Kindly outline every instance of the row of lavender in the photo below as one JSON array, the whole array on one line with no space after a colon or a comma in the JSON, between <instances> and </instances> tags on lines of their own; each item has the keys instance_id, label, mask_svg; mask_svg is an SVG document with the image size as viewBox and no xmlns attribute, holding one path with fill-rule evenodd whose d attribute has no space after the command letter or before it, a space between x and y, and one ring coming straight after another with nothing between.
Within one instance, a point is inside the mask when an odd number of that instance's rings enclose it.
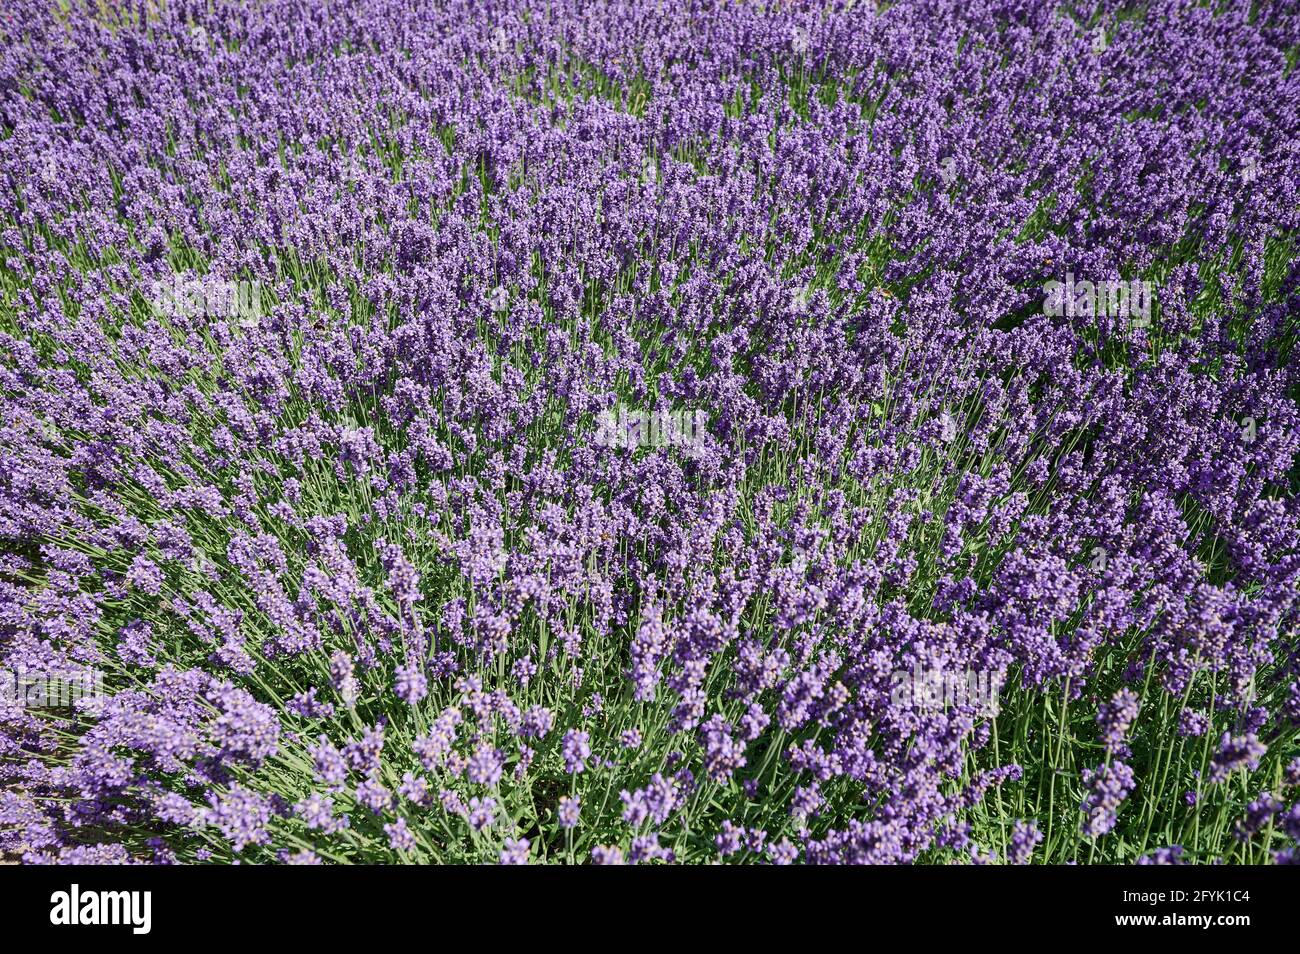
<instances>
[{"instance_id":1,"label":"row of lavender","mask_svg":"<svg viewBox=\"0 0 1300 954\"><path fill-rule=\"evenodd\" d=\"M98 4L11 0L0 20L0 752L0 849L35 861L1121 861L1300 861L1300 504L1296 504L1299 160L1300 18L1287 2L1096 4L1071 10L1035 0L820 3L312 0Z\"/></svg>"}]
</instances>

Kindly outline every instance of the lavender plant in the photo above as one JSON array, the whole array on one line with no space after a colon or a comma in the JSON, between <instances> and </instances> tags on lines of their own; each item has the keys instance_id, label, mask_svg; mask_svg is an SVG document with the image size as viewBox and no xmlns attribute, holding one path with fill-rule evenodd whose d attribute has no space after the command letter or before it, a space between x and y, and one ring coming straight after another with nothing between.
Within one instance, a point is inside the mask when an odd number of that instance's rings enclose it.
<instances>
[{"instance_id":1,"label":"lavender plant","mask_svg":"<svg viewBox=\"0 0 1300 954\"><path fill-rule=\"evenodd\" d=\"M1300 507L1298 503L1300 14L1285 0L1060 4L1017 0L752 3L688 0L218 0L174 3L8 0L0 31L0 850L29 862L860 863L1285 863L1300 860Z\"/></svg>"}]
</instances>

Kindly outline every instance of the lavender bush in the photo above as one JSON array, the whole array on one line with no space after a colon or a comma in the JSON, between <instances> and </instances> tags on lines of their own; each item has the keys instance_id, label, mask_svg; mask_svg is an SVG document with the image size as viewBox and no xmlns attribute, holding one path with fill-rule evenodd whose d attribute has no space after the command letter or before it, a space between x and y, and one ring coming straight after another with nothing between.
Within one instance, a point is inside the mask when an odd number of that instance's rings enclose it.
<instances>
[{"instance_id":1,"label":"lavender bush","mask_svg":"<svg viewBox=\"0 0 1300 954\"><path fill-rule=\"evenodd\" d=\"M30 862L977 863L1300 861L1300 506L1297 502L1300 276L1300 13L1286 0L1058 4L1041 0L795 3L658 0L6 2L0 36L0 850Z\"/></svg>"}]
</instances>

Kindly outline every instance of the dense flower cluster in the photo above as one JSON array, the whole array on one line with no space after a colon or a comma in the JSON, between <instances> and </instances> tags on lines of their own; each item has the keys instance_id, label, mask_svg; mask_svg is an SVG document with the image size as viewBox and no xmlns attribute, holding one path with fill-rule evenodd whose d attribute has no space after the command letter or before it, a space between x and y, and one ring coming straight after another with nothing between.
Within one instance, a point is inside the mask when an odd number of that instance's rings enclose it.
<instances>
[{"instance_id":1,"label":"dense flower cluster","mask_svg":"<svg viewBox=\"0 0 1300 954\"><path fill-rule=\"evenodd\" d=\"M495 863L1293 861L1300 832L1300 506L1297 502L1300 171L1300 14L1283 0L1062 4L1041 0L747 3L718 0L219 0L172 3L8 0L0 31L0 666L19 690L0 695L0 850L32 862L428 861ZM998 688L994 706L915 685L936 672ZM690 440L603 434L625 421L692 420ZM32 703L28 687L77 680L103 687L65 706Z\"/></svg>"}]
</instances>

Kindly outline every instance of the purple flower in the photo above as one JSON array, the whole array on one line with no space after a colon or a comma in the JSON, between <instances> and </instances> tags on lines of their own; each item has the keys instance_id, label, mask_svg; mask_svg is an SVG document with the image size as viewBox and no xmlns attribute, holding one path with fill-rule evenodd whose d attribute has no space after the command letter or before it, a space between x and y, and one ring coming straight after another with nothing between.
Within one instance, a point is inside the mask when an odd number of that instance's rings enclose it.
<instances>
[{"instance_id":1,"label":"purple flower","mask_svg":"<svg viewBox=\"0 0 1300 954\"><path fill-rule=\"evenodd\" d=\"M1007 849L1007 860L1010 864L1019 865L1029 864L1034 850L1043 840L1044 836L1034 821L1016 821L1012 830L1010 842Z\"/></svg>"},{"instance_id":2,"label":"purple flower","mask_svg":"<svg viewBox=\"0 0 1300 954\"><path fill-rule=\"evenodd\" d=\"M1083 832L1086 837L1096 838L1111 831L1116 823L1118 810L1137 783L1133 771L1126 763L1117 761L1105 764L1093 770L1084 770L1083 781L1088 790L1082 805L1084 816Z\"/></svg>"},{"instance_id":3,"label":"purple flower","mask_svg":"<svg viewBox=\"0 0 1300 954\"><path fill-rule=\"evenodd\" d=\"M503 768L502 755L500 751L489 744L485 743L477 747L467 762L466 775L471 782L489 787L495 787L501 779Z\"/></svg>"},{"instance_id":4,"label":"purple flower","mask_svg":"<svg viewBox=\"0 0 1300 954\"><path fill-rule=\"evenodd\" d=\"M456 708L449 708L440 713L427 734L416 739L412 748L426 770L433 772L445 765L457 737L457 728L462 721L461 713Z\"/></svg>"},{"instance_id":5,"label":"purple flower","mask_svg":"<svg viewBox=\"0 0 1300 954\"><path fill-rule=\"evenodd\" d=\"M774 865L791 865L798 859L798 850L788 839L782 838L781 840L770 844L768 848L768 854L771 861Z\"/></svg>"},{"instance_id":6,"label":"purple flower","mask_svg":"<svg viewBox=\"0 0 1300 954\"><path fill-rule=\"evenodd\" d=\"M569 729L563 737L562 752L566 773L575 774L582 772L585 767L585 761L591 754L590 740L588 732Z\"/></svg>"},{"instance_id":7,"label":"purple flower","mask_svg":"<svg viewBox=\"0 0 1300 954\"><path fill-rule=\"evenodd\" d=\"M475 831L483 831L489 828L495 823L497 804L494 798L488 797L472 797L469 801L466 813L467 821Z\"/></svg>"},{"instance_id":8,"label":"purple flower","mask_svg":"<svg viewBox=\"0 0 1300 954\"><path fill-rule=\"evenodd\" d=\"M416 847L416 838L410 830L405 818L399 818L395 823L386 823L383 828L389 839L390 844L394 850L406 854L414 851Z\"/></svg>"},{"instance_id":9,"label":"purple flower","mask_svg":"<svg viewBox=\"0 0 1300 954\"><path fill-rule=\"evenodd\" d=\"M516 839L507 839L499 857L500 865L526 865L528 862L530 843L525 837Z\"/></svg>"},{"instance_id":10,"label":"purple flower","mask_svg":"<svg viewBox=\"0 0 1300 954\"><path fill-rule=\"evenodd\" d=\"M155 597L161 593L164 582L164 577L160 568L152 561L142 554L136 556L126 574L127 582L145 594Z\"/></svg>"},{"instance_id":11,"label":"purple flower","mask_svg":"<svg viewBox=\"0 0 1300 954\"><path fill-rule=\"evenodd\" d=\"M523 715L519 733L523 738L543 738L550 732L554 725L555 717L552 711L542 706L538 705L529 708Z\"/></svg>"},{"instance_id":12,"label":"purple flower","mask_svg":"<svg viewBox=\"0 0 1300 954\"><path fill-rule=\"evenodd\" d=\"M668 779L659 773L654 773L646 787L633 791L623 790L620 795L624 803L623 819L631 825L639 826L648 820L653 820L656 824L661 825L682 806L682 795L680 783L675 779Z\"/></svg>"},{"instance_id":13,"label":"purple flower","mask_svg":"<svg viewBox=\"0 0 1300 954\"><path fill-rule=\"evenodd\" d=\"M1300 757L1290 760L1287 765L1284 776L1286 785L1293 787L1300 786Z\"/></svg>"},{"instance_id":14,"label":"purple flower","mask_svg":"<svg viewBox=\"0 0 1300 954\"><path fill-rule=\"evenodd\" d=\"M565 796L560 799L557 815L560 826L567 829L575 828L578 824L580 817L580 800L575 796Z\"/></svg>"},{"instance_id":15,"label":"purple flower","mask_svg":"<svg viewBox=\"0 0 1300 954\"><path fill-rule=\"evenodd\" d=\"M633 838L628 857L629 864L637 864L655 861L673 862L675 858L674 852L661 846L659 842L659 835L655 833L647 833Z\"/></svg>"},{"instance_id":16,"label":"purple flower","mask_svg":"<svg viewBox=\"0 0 1300 954\"><path fill-rule=\"evenodd\" d=\"M316 687L312 687L304 692L295 694L286 706L289 712L305 719L321 719L330 718L334 713L334 708L332 704L319 702L316 697L317 691Z\"/></svg>"},{"instance_id":17,"label":"purple flower","mask_svg":"<svg viewBox=\"0 0 1300 954\"><path fill-rule=\"evenodd\" d=\"M428 689L428 683L426 677L418 665L408 664L397 668L396 672L395 689L396 695L409 705L415 705L427 695Z\"/></svg>"},{"instance_id":18,"label":"purple flower","mask_svg":"<svg viewBox=\"0 0 1300 954\"><path fill-rule=\"evenodd\" d=\"M723 820L720 833L716 836L714 842L720 856L727 857L741 850L744 828L735 826L730 820Z\"/></svg>"},{"instance_id":19,"label":"purple flower","mask_svg":"<svg viewBox=\"0 0 1300 954\"><path fill-rule=\"evenodd\" d=\"M294 810L302 819L308 828L328 834L336 834L348 828L349 822L347 816L336 816L334 803L332 798L314 793L295 805Z\"/></svg>"},{"instance_id":20,"label":"purple flower","mask_svg":"<svg viewBox=\"0 0 1300 954\"><path fill-rule=\"evenodd\" d=\"M267 844L270 840L269 824L271 819L271 806L268 798L236 782L225 794L209 796L209 808L202 810L200 817L202 821L217 828L230 844L234 852L242 852L246 846Z\"/></svg>"},{"instance_id":21,"label":"purple flower","mask_svg":"<svg viewBox=\"0 0 1300 954\"><path fill-rule=\"evenodd\" d=\"M387 810L393 806L393 797L391 792L386 788L374 777L369 777L357 786L354 794L358 803L364 806L377 815Z\"/></svg>"},{"instance_id":22,"label":"purple flower","mask_svg":"<svg viewBox=\"0 0 1300 954\"><path fill-rule=\"evenodd\" d=\"M343 754L322 734L317 745L311 750L316 778L322 783L332 790L342 790L348 778L348 766Z\"/></svg>"},{"instance_id":23,"label":"purple flower","mask_svg":"<svg viewBox=\"0 0 1300 954\"><path fill-rule=\"evenodd\" d=\"M596 846L591 853L591 857L593 864L600 865L621 865L625 863L623 852L617 846Z\"/></svg>"},{"instance_id":24,"label":"purple flower","mask_svg":"<svg viewBox=\"0 0 1300 954\"><path fill-rule=\"evenodd\" d=\"M401 796L417 806L426 807L431 803L431 793L426 779L411 772L406 772L403 776L403 780L398 791Z\"/></svg>"},{"instance_id":25,"label":"purple flower","mask_svg":"<svg viewBox=\"0 0 1300 954\"><path fill-rule=\"evenodd\" d=\"M1108 752L1113 752L1125 743L1130 729L1137 717L1140 706L1140 700L1134 692L1126 688L1118 691L1111 700L1100 708L1097 717L1097 722L1101 729L1101 738Z\"/></svg>"},{"instance_id":26,"label":"purple flower","mask_svg":"<svg viewBox=\"0 0 1300 954\"><path fill-rule=\"evenodd\" d=\"M1210 730L1210 718L1204 713L1189 709L1184 709L1180 712L1179 721L1179 734L1184 737L1200 737Z\"/></svg>"},{"instance_id":27,"label":"purple flower","mask_svg":"<svg viewBox=\"0 0 1300 954\"><path fill-rule=\"evenodd\" d=\"M735 741L731 734L731 726L716 714L700 727L705 753L705 767L710 779L715 783L724 784L736 770L743 767L746 763L743 744Z\"/></svg>"},{"instance_id":28,"label":"purple flower","mask_svg":"<svg viewBox=\"0 0 1300 954\"><path fill-rule=\"evenodd\" d=\"M1257 739L1253 733L1235 737L1226 732L1221 736L1218 750L1212 758L1209 773L1209 780L1213 783L1222 783L1234 772L1240 769L1252 771L1258 768L1260 760L1266 752L1266 746Z\"/></svg>"},{"instance_id":29,"label":"purple flower","mask_svg":"<svg viewBox=\"0 0 1300 954\"><path fill-rule=\"evenodd\" d=\"M817 814L824 803L824 799L816 783L808 786L800 786L795 789L790 811L793 816L800 819Z\"/></svg>"},{"instance_id":30,"label":"purple flower","mask_svg":"<svg viewBox=\"0 0 1300 954\"><path fill-rule=\"evenodd\" d=\"M1284 804L1268 792L1264 792L1247 805L1245 816L1239 820L1234 828L1234 832L1239 839L1245 841L1262 829L1284 808Z\"/></svg>"},{"instance_id":31,"label":"purple flower","mask_svg":"<svg viewBox=\"0 0 1300 954\"><path fill-rule=\"evenodd\" d=\"M345 706L351 708L355 706L359 695L359 684L355 676L353 660L349 654L342 652L335 652L330 659L330 669L332 685Z\"/></svg>"},{"instance_id":32,"label":"purple flower","mask_svg":"<svg viewBox=\"0 0 1300 954\"><path fill-rule=\"evenodd\" d=\"M1136 863L1140 865L1181 865L1186 863L1182 858L1184 850L1179 844L1157 849L1153 854L1141 856Z\"/></svg>"}]
</instances>

